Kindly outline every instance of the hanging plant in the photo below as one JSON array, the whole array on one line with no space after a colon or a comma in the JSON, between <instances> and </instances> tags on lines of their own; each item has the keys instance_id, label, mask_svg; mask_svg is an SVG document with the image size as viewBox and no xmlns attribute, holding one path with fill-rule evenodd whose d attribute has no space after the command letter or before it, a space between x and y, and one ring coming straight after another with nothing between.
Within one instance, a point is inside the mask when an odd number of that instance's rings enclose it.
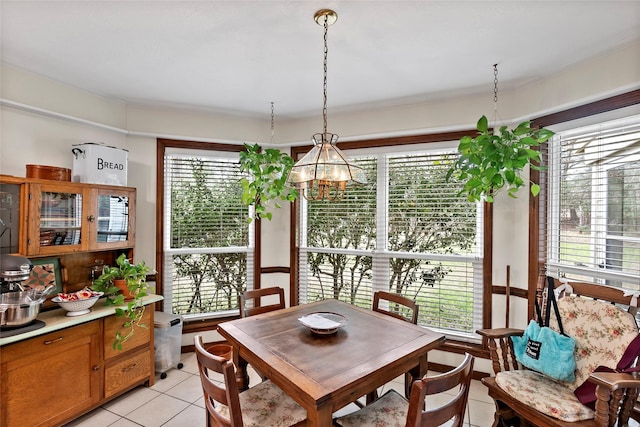
<instances>
[{"instance_id":1,"label":"hanging plant","mask_svg":"<svg viewBox=\"0 0 640 427\"><path fill-rule=\"evenodd\" d=\"M472 202L482 201L493 202L495 194L505 187L509 196L515 198L515 193L526 183L521 176L522 171L528 164L532 170L543 170L539 165L541 160L541 152L532 148L545 142L555 134L545 128L536 129L531 127L531 121L522 122L512 130L508 130L506 126L499 127L499 133L495 133L489 128L487 118L483 115L477 122L478 134L474 137L466 136L462 137L458 145L459 157L447 172L447 182L452 176L464 183L463 189L457 194L466 194L468 200ZM533 182L530 187L531 194L535 197L540 193L540 186Z\"/></svg>"},{"instance_id":2,"label":"hanging plant","mask_svg":"<svg viewBox=\"0 0 640 427\"><path fill-rule=\"evenodd\" d=\"M286 181L289 173L294 164L293 159L285 153L273 148L261 149L258 144L250 145L245 143L245 151L240 152L240 170L249 174L251 176L241 179L242 191L242 203L246 206L254 206L255 218L260 219L265 218L272 220L272 214L269 210L272 203L275 208L281 208L280 201L294 202L298 196L297 190L287 185ZM254 219L250 217L248 221L250 222Z\"/></svg>"}]
</instances>

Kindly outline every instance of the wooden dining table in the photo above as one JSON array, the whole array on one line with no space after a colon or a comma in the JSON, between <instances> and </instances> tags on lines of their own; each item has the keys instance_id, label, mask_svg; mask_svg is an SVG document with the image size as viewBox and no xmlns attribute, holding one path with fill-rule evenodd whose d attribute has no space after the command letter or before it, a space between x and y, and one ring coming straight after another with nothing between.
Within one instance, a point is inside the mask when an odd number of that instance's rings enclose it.
<instances>
[{"instance_id":1,"label":"wooden dining table","mask_svg":"<svg viewBox=\"0 0 640 427\"><path fill-rule=\"evenodd\" d=\"M409 371L415 380L427 374L427 352L444 343L444 335L410 323L333 299L329 299L222 323L218 325L218 331L234 348L233 358L237 368L236 375L241 391L249 387L247 368L248 363L278 386L307 410L308 426L330 427L332 423L332 413ZM313 313L336 313L346 318L346 324L334 333L326 335L315 333L301 323L298 318Z\"/></svg>"}]
</instances>

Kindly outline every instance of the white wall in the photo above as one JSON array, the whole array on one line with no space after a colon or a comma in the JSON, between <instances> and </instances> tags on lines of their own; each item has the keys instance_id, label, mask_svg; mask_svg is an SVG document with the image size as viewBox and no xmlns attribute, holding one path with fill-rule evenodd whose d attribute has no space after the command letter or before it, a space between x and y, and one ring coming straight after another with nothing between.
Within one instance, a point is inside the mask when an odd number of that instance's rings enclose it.
<instances>
[{"instance_id":1,"label":"white wall","mask_svg":"<svg viewBox=\"0 0 640 427\"><path fill-rule=\"evenodd\" d=\"M129 105L79 90L3 64L2 69L0 123L0 173L24 177L26 164L37 164L72 167L71 146L78 143L99 142L129 150L129 166L128 185L138 188L137 214L136 259L155 265L155 227L156 137L223 142L270 141L270 123L265 120L227 116L211 112L176 110ZM501 118L507 122L557 111L640 87L640 44L636 43L583 63L575 65L552 77L529 83L513 91L501 93L498 108ZM433 100L411 105L377 109L361 112L330 112L330 130L341 135L342 141L367 136L395 136L473 127L481 113L491 117L493 110L493 96L487 95ZM516 201L502 196L495 201L494 212L498 226L494 227L494 284L505 284L505 265L511 265L511 286L525 288L527 281L528 204L526 195L522 194ZM289 208L277 211L272 222L263 221L262 267L289 266ZM321 123L318 117L278 122L278 143L285 145L307 143L311 135L319 131ZM526 303L513 298L511 326L523 326L526 322ZM504 299L496 297L494 305L494 320L496 327L504 323ZM288 289L286 275L264 275L265 285L280 285ZM446 364L451 356L436 354L431 359Z\"/></svg>"}]
</instances>

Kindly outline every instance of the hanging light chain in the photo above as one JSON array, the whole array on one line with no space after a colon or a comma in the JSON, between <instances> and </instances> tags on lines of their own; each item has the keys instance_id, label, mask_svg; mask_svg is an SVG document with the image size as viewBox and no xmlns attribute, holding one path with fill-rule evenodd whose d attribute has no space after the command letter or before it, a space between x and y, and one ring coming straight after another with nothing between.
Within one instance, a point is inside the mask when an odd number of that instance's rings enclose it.
<instances>
[{"instance_id":1,"label":"hanging light chain","mask_svg":"<svg viewBox=\"0 0 640 427\"><path fill-rule=\"evenodd\" d=\"M324 75L323 82L323 135L327 133L327 68L328 46L328 20L329 16L325 14L324 19L324 50L323 71Z\"/></svg>"},{"instance_id":2,"label":"hanging light chain","mask_svg":"<svg viewBox=\"0 0 640 427\"><path fill-rule=\"evenodd\" d=\"M498 95L498 73L497 64L493 64L494 70L494 99L493 97L494 103L494 109L498 110L497 109Z\"/></svg>"},{"instance_id":3,"label":"hanging light chain","mask_svg":"<svg viewBox=\"0 0 640 427\"><path fill-rule=\"evenodd\" d=\"M271 102L271 141L270 141L273 145L274 139L274 102Z\"/></svg>"}]
</instances>

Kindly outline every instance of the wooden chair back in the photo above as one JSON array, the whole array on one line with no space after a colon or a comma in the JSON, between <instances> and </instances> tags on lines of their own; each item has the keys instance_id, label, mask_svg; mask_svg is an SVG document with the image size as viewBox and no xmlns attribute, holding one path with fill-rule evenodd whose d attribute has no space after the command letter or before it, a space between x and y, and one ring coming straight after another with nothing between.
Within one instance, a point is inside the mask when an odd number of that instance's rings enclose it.
<instances>
[{"instance_id":1,"label":"wooden chair back","mask_svg":"<svg viewBox=\"0 0 640 427\"><path fill-rule=\"evenodd\" d=\"M486 338L489 350L490 350L494 373L511 370L517 370L519 367L514 354L511 340L511 336L518 336L522 334L522 330L514 328L495 328L490 330L479 330L478 333ZM573 289L573 294L599 301L625 307L628 312L635 316L638 310L637 306L632 305L633 299L632 295L625 295L624 290L604 285L574 281L566 281ZM538 281L536 296L541 307L543 317L546 304L546 276L541 276ZM556 289L565 283L554 277L554 282Z\"/></svg>"},{"instance_id":2,"label":"wooden chair back","mask_svg":"<svg viewBox=\"0 0 640 427\"><path fill-rule=\"evenodd\" d=\"M372 310L401 320L417 324L419 310L419 306L412 300L399 294L383 291L375 291L373 301ZM409 392L411 385L411 377L409 373L405 373L405 396L409 396ZM377 391L367 395L367 403L370 403L377 398Z\"/></svg>"},{"instance_id":3,"label":"wooden chair back","mask_svg":"<svg viewBox=\"0 0 640 427\"><path fill-rule=\"evenodd\" d=\"M210 353L204 348L201 335L197 335L194 341L199 373L204 394L204 398L207 411L207 427L234 427L243 425L238 389L235 374L235 369L233 363L221 357L216 356ZM227 406L229 409L230 418L226 418L214 409L216 403ZM211 373L222 374L224 381L224 386L213 379Z\"/></svg>"},{"instance_id":4,"label":"wooden chair back","mask_svg":"<svg viewBox=\"0 0 640 427\"><path fill-rule=\"evenodd\" d=\"M384 291L376 291L374 294L373 305L372 307L373 311L379 312L390 316L416 324L418 319L419 307L413 300L398 294ZM384 308L383 301L388 302L388 309Z\"/></svg>"},{"instance_id":5,"label":"wooden chair back","mask_svg":"<svg viewBox=\"0 0 640 427\"><path fill-rule=\"evenodd\" d=\"M446 424L455 427L463 427L464 417L467 405L470 386L473 371L474 357L467 353L462 363L452 371L438 375L424 378L413 383L409 403L406 425L408 427L427 427L441 425L448 421L453 420L452 424ZM450 390L456 387L460 388L453 399L439 407L423 410L426 396L440 393Z\"/></svg>"},{"instance_id":6,"label":"wooden chair back","mask_svg":"<svg viewBox=\"0 0 640 427\"><path fill-rule=\"evenodd\" d=\"M639 307L632 305L633 295L625 295L625 290L609 286L583 282L573 281L566 281L573 289L573 294L612 304L618 304L626 307L628 312L635 316ZM542 291L546 285L545 277L541 276L538 281L538 288L537 295L540 300L544 298ZM555 287L558 288L564 283L556 278L554 278ZM545 305L540 306L544 307Z\"/></svg>"},{"instance_id":7,"label":"wooden chair back","mask_svg":"<svg viewBox=\"0 0 640 427\"><path fill-rule=\"evenodd\" d=\"M270 287L268 288L264 288L246 291L239 296L240 317L247 317L285 308L285 304L284 289L280 287ZM265 305L263 305L263 299L273 295L278 295L278 302Z\"/></svg>"}]
</instances>

